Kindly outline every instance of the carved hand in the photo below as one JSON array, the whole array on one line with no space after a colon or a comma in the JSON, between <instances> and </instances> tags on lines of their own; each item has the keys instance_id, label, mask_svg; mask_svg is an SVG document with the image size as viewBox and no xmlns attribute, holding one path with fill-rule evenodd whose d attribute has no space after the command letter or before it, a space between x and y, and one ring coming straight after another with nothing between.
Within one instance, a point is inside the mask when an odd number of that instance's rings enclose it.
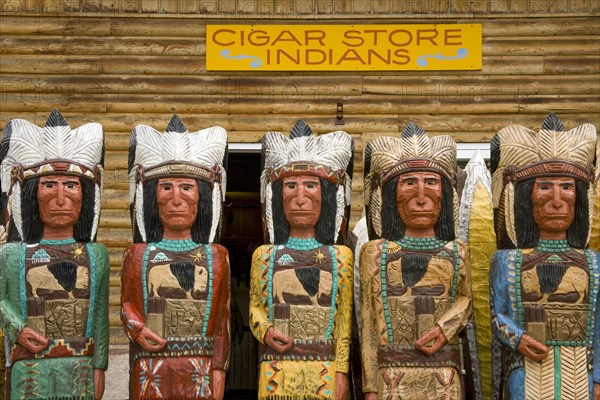
<instances>
[{"instance_id":1,"label":"carved hand","mask_svg":"<svg viewBox=\"0 0 600 400\"><path fill-rule=\"evenodd\" d=\"M33 353L37 353L45 349L48 345L48 340L33 329L25 326L17 338L17 342L28 350Z\"/></svg>"},{"instance_id":2,"label":"carved hand","mask_svg":"<svg viewBox=\"0 0 600 400\"><path fill-rule=\"evenodd\" d=\"M105 371L101 369L94 369L94 380L95 394L95 398L96 400L100 400L102 398L105 388Z\"/></svg>"},{"instance_id":3,"label":"carved hand","mask_svg":"<svg viewBox=\"0 0 600 400\"><path fill-rule=\"evenodd\" d=\"M378 392L368 392L370 393L365 393L365 395L364 399L367 400L378 400Z\"/></svg>"},{"instance_id":4,"label":"carved hand","mask_svg":"<svg viewBox=\"0 0 600 400\"><path fill-rule=\"evenodd\" d=\"M224 396L225 385L226 377L226 373L224 370L220 370L214 369L213 372L213 400L222 400Z\"/></svg>"},{"instance_id":5,"label":"carved hand","mask_svg":"<svg viewBox=\"0 0 600 400\"><path fill-rule=\"evenodd\" d=\"M429 356L433 355L443 347L448 341L441 329L439 325L435 325L433 328L428 331L420 338L413 343L416 348L423 353ZM431 345L427 345L432 341Z\"/></svg>"},{"instance_id":6,"label":"carved hand","mask_svg":"<svg viewBox=\"0 0 600 400\"><path fill-rule=\"evenodd\" d=\"M598 383L594 383L593 388L593 400L600 400L600 384Z\"/></svg>"},{"instance_id":7,"label":"carved hand","mask_svg":"<svg viewBox=\"0 0 600 400\"><path fill-rule=\"evenodd\" d=\"M166 340L151 330L146 326L144 326L137 337L136 342L141 345L144 349L148 351L155 352L162 350L166 344Z\"/></svg>"},{"instance_id":8,"label":"carved hand","mask_svg":"<svg viewBox=\"0 0 600 400\"><path fill-rule=\"evenodd\" d=\"M345 400L347 396L348 392L348 381L346 373L336 372L335 391L335 399L338 400Z\"/></svg>"},{"instance_id":9,"label":"carved hand","mask_svg":"<svg viewBox=\"0 0 600 400\"><path fill-rule=\"evenodd\" d=\"M267 345L275 350L280 353L285 353L292 349L293 345L292 338L284 335L279 331L273 327L270 327L267 331L265 335L264 340Z\"/></svg>"},{"instance_id":10,"label":"carved hand","mask_svg":"<svg viewBox=\"0 0 600 400\"><path fill-rule=\"evenodd\" d=\"M526 357L536 362L540 362L548 356L549 351L548 347L526 334L523 334L519 342L517 347L517 351Z\"/></svg>"}]
</instances>

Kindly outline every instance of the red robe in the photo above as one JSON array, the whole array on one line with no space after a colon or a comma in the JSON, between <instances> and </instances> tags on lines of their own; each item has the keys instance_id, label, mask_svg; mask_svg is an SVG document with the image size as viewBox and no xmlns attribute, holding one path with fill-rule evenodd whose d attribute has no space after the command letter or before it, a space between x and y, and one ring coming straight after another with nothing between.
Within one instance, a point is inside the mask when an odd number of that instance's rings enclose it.
<instances>
[{"instance_id":1,"label":"red robe","mask_svg":"<svg viewBox=\"0 0 600 400\"><path fill-rule=\"evenodd\" d=\"M230 316L229 265L227 249L217 244L203 245L176 250L162 244L164 242L136 244L129 247L125 253L122 273L121 320L127 334L132 341L130 345L130 399L149 398L212 399L212 369L226 370L228 366L230 331L229 326ZM166 346L159 352L147 352L135 341L144 325L168 340ZM176 268L187 261L187 273L184 267ZM189 245L192 241L180 241Z\"/></svg>"}]
</instances>

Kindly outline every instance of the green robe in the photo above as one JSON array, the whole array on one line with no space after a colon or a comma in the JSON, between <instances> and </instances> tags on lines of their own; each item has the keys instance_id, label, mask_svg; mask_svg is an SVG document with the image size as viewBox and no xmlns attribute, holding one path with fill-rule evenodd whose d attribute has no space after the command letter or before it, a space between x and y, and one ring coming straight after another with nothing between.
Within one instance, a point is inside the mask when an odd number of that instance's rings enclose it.
<instances>
[{"instance_id":1,"label":"green robe","mask_svg":"<svg viewBox=\"0 0 600 400\"><path fill-rule=\"evenodd\" d=\"M106 370L108 364L109 336L108 314L109 262L107 250L104 246L94 243L78 243L73 240L43 241L38 244L10 243L0 246L0 326L8 340L10 353L6 356L11 366L7 373L7 399L94 399L94 369ZM45 335L50 346L38 353L31 353L15 342L25 325ZM69 266L55 266L66 261Z\"/></svg>"}]
</instances>

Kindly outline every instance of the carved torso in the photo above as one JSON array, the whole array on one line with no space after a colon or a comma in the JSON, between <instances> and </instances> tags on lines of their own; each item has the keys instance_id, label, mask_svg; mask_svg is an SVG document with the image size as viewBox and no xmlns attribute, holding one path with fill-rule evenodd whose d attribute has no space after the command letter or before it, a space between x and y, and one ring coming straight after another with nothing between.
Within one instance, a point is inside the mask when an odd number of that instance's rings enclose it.
<instances>
[{"instance_id":1,"label":"carved torso","mask_svg":"<svg viewBox=\"0 0 600 400\"><path fill-rule=\"evenodd\" d=\"M207 251L203 246L184 252L175 252L161 249L150 245L146 252L145 258L147 261L145 277L147 302L147 325L155 332L164 337L171 336L201 336L207 332L203 322L208 319L206 313L209 289L209 268L212 274L212 266L207 261Z\"/></svg>"},{"instance_id":2,"label":"carved torso","mask_svg":"<svg viewBox=\"0 0 600 400\"><path fill-rule=\"evenodd\" d=\"M522 261L520 273L521 295L521 307L520 312L523 317L524 326L530 335L542 342L586 341L587 337L589 312L589 292L590 278L589 269L585 253L581 250L570 250L562 252L548 252L535 249L524 249L522 253Z\"/></svg>"},{"instance_id":3,"label":"carved torso","mask_svg":"<svg viewBox=\"0 0 600 400\"><path fill-rule=\"evenodd\" d=\"M27 301L27 325L31 327L49 339L55 339L85 336L87 325L90 302L90 258L85 243L70 243L50 246L43 244L27 245L25 252L25 289Z\"/></svg>"},{"instance_id":4,"label":"carved torso","mask_svg":"<svg viewBox=\"0 0 600 400\"><path fill-rule=\"evenodd\" d=\"M434 323L451 305L456 295L456 286L458 279L458 256L453 248L452 243L429 250L414 250L403 248L396 242L388 242L385 260L386 266L381 277L382 283L386 285L386 290L384 295L387 299L391 327L393 334L393 343L410 345L432 327Z\"/></svg>"}]
</instances>

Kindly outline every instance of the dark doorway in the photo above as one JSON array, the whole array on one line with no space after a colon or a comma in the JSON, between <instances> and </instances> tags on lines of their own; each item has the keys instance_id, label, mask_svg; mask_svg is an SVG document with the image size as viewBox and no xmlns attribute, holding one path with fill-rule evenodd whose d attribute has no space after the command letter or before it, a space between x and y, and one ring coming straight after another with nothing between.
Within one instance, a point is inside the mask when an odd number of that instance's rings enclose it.
<instances>
[{"instance_id":1,"label":"dark doorway","mask_svg":"<svg viewBox=\"0 0 600 400\"><path fill-rule=\"evenodd\" d=\"M226 392L226 399L257 399L257 342L249 328L249 289L252 255L255 249L263 244L263 235L260 198L260 153L230 153L227 171L227 188L224 212L224 228L221 243L229 251L231 275L231 308L232 314L230 360Z\"/></svg>"}]
</instances>

